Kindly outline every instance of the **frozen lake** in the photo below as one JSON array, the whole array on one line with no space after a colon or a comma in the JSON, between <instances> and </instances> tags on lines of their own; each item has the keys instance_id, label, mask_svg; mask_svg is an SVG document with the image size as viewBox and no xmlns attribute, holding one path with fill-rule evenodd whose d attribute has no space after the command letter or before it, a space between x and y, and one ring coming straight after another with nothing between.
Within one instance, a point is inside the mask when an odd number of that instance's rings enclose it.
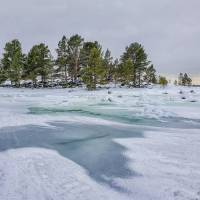
<instances>
[{"instance_id":1,"label":"frozen lake","mask_svg":"<svg viewBox=\"0 0 200 200\"><path fill-rule=\"evenodd\" d=\"M89 92L82 89L67 90L47 90L11 89L0 88L0 199L7 200L14 199L18 200L25 199L35 200L52 199L58 200L65 199L69 200L74 199L134 199L138 200L159 199L200 199L200 114L200 88L190 88L168 87L169 88L137 89L113 88L109 90L103 89L99 91Z\"/></svg>"}]
</instances>

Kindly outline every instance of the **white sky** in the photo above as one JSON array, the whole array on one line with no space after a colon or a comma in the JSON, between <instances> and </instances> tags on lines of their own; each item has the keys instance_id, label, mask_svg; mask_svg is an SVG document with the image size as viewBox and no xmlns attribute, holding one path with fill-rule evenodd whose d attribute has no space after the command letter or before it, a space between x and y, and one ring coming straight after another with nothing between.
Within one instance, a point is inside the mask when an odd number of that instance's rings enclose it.
<instances>
[{"instance_id":1,"label":"white sky","mask_svg":"<svg viewBox=\"0 0 200 200\"><path fill-rule=\"evenodd\" d=\"M115 57L119 57L126 46L135 41L142 43L145 47L150 59L155 65L159 73L168 74L176 74L180 72L187 72L196 76L200 73L200 25L199 21L200 17L200 0L83 0L0 0L0 23L1 27L0 34L0 53L2 53L6 41L17 38L21 41L25 52L29 50L31 46L40 42L46 42L49 46L53 54L58 42L61 38L63 34L69 36L76 33L80 34L88 40L98 40L102 44L104 49L109 48Z\"/></svg>"}]
</instances>

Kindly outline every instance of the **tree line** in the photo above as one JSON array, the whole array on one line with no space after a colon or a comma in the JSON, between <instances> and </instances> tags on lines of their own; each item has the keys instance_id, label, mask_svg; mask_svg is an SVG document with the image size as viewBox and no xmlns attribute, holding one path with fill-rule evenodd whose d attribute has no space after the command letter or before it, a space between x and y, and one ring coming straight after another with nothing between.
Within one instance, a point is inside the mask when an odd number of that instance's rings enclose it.
<instances>
[{"instance_id":1,"label":"tree line","mask_svg":"<svg viewBox=\"0 0 200 200\"><path fill-rule=\"evenodd\" d=\"M187 75L189 74L186 73L182 74L184 73L180 73L178 77L178 81L175 81L175 85L186 86L191 86L192 84L192 78Z\"/></svg>"},{"instance_id":2,"label":"tree line","mask_svg":"<svg viewBox=\"0 0 200 200\"><path fill-rule=\"evenodd\" d=\"M23 54L21 42L16 39L6 43L0 64L0 83L10 80L13 86L20 87L21 80L31 80L33 84L33 87L37 87L38 77L41 77L41 82L44 86L48 81L52 81L59 77L63 87L70 87L75 86L80 83L84 83L89 90L95 90L98 84L105 84L112 82L116 84L118 83L132 87L141 87L144 82L147 84L152 83L157 83L156 71L147 54L143 46L137 42L133 43L126 47L124 52L119 59L113 59L111 52L108 48L104 53L101 46L98 41L91 42L86 41L79 35L74 35L68 38L64 35L59 42L56 51L56 58L53 57L48 46L43 43L33 46L27 54Z\"/></svg>"}]
</instances>

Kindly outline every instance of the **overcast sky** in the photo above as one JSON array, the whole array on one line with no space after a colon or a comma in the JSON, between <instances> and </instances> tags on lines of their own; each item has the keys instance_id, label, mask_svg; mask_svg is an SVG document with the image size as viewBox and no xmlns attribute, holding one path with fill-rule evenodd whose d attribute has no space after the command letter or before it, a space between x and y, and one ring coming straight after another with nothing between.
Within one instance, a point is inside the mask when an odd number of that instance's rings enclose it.
<instances>
[{"instance_id":1,"label":"overcast sky","mask_svg":"<svg viewBox=\"0 0 200 200\"><path fill-rule=\"evenodd\" d=\"M0 0L0 52L1 54L6 41L17 38L21 41L25 52L29 50L32 45L45 41L53 52L64 33L68 37L72 34L79 33L88 40L98 40L102 44L104 49L109 48L115 57L120 56L126 46L135 41L142 43L145 47L151 61L153 62L160 73L169 74L175 74L181 71L196 75L200 73L200 0Z\"/></svg>"}]
</instances>

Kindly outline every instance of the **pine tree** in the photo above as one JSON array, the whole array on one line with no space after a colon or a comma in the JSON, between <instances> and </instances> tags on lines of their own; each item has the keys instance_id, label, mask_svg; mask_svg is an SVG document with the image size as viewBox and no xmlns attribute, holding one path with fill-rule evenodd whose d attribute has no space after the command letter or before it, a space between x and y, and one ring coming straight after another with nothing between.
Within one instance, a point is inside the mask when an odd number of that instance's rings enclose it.
<instances>
[{"instance_id":1,"label":"pine tree","mask_svg":"<svg viewBox=\"0 0 200 200\"><path fill-rule=\"evenodd\" d=\"M145 74L144 78L147 83L149 84L150 83L154 83L155 85L157 81L156 76L156 71L153 65L151 65L145 69Z\"/></svg>"},{"instance_id":2,"label":"pine tree","mask_svg":"<svg viewBox=\"0 0 200 200\"><path fill-rule=\"evenodd\" d=\"M83 46L80 51L80 64L82 67L83 68L88 66L89 64L89 60L91 52L94 48L100 49L101 51L101 47L100 44L96 41L94 42L84 42Z\"/></svg>"},{"instance_id":3,"label":"pine tree","mask_svg":"<svg viewBox=\"0 0 200 200\"><path fill-rule=\"evenodd\" d=\"M68 55L69 71L73 82L76 82L79 75L80 69L80 51L83 45L83 43L84 39L80 36L79 35L75 35L71 37L70 38L68 41Z\"/></svg>"},{"instance_id":4,"label":"pine tree","mask_svg":"<svg viewBox=\"0 0 200 200\"><path fill-rule=\"evenodd\" d=\"M22 73L24 65L24 57L25 57L22 52L21 43L16 39L10 42L6 43L4 50L2 62L2 72L7 78L8 79L17 86L19 86L22 75Z\"/></svg>"},{"instance_id":5,"label":"pine tree","mask_svg":"<svg viewBox=\"0 0 200 200\"><path fill-rule=\"evenodd\" d=\"M192 80L188 75L186 72L183 76L183 73L180 73L179 76L178 80L178 84L184 86L190 86L192 84Z\"/></svg>"},{"instance_id":6,"label":"pine tree","mask_svg":"<svg viewBox=\"0 0 200 200\"><path fill-rule=\"evenodd\" d=\"M146 54L144 49L142 45L138 43L132 43L130 46L126 47L126 51L124 53L121 57L121 61L122 67L126 62L126 61L130 59L132 63L133 68L132 69L132 79L134 87L135 87L138 85L140 88L141 84L141 80L143 76L145 69L149 64L150 63L147 59L147 54Z\"/></svg>"},{"instance_id":7,"label":"pine tree","mask_svg":"<svg viewBox=\"0 0 200 200\"><path fill-rule=\"evenodd\" d=\"M107 49L104 56L104 60L103 60L106 72L106 77L107 81L112 81L113 77L114 67L112 60L113 62L113 57L111 55L111 51L108 49Z\"/></svg>"},{"instance_id":8,"label":"pine tree","mask_svg":"<svg viewBox=\"0 0 200 200\"><path fill-rule=\"evenodd\" d=\"M67 36L63 36L61 40L60 40L58 44L58 48L56 50L57 54L57 58L56 63L59 67L58 71L59 71L63 72L64 76L65 82L67 85L67 81L68 67L67 69L68 65L68 41L66 37Z\"/></svg>"},{"instance_id":9,"label":"pine tree","mask_svg":"<svg viewBox=\"0 0 200 200\"><path fill-rule=\"evenodd\" d=\"M133 74L132 76L133 68L134 68L132 60L130 58L124 62L123 65L120 66L120 74L121 80L123 84L129 85L130 83L133 79Z\"/></svg>"},{"instance_id":10,"label":"pine tree","mask_svg":"<svg viewBox=\"0 0 200 200\"><path fill-rule=\"evenodd\" d=\"M114 81L115 85L115 87L116 87L119 77L121 76L119 70L120 69L119 66L119 61L120 60L116 59L115 60L113 63L113 70L112 77Z\"/></svg>"},{"instance_id":11,"label":"pine tree","mask_svg":"<svg viewBox=\"0 0 200 200\"><path fill-rule=\"evenodd\" d=\"M88 66L83 69L83 80L89 90L95 90L98 83L102 83L103 79L105 76L105 69L103 66L103 62L101 50L96 48L93 48L91 51L88 62Z\"/></svg>"},{"instance_id":12,"label":"pine tree","mask_svg":"<svg viewBox=\"0 0 200 200\"><path fill-rule=\"evenodd\" d=\"M184 74L180 73L178 79L178 85L183 85L183 75Z\"/></svg>"},{"instance_id":13,"label":"pine tree","mask_svg":"<svg viewBox=\"0 0 200 200\"><path fill-rule=\"evenodd\" d=\"M8 77L5 70L4 70L2 65L0 62L0 84L7 80Z\"/></svg>"},{"instance_id":14,"label":"pine tree","mask_svg":"<svg viewBox=\"0 0 200 200\"><path fill-rule=\"evenodd\" d=\"M41 44L33 46L29 53L28 53L26 65L25 70L26 77L31 79L36 87L37 76L41 76L43 85L45 84L47 78L52 70L53 65L52 61L52 57L50 51L46 45L42 43Z\"/></svg>"},{"instance_id":15,"label":"pine tree","mask_svg":"<svg viewBox=\"0 0 200 200\"><path fill-rule=\"evenodd\" d=\"M184 86L190 86L192 84L192 80L188 75L186 72L183 77L182 84Z\"/></svg>"}]
</instances>

